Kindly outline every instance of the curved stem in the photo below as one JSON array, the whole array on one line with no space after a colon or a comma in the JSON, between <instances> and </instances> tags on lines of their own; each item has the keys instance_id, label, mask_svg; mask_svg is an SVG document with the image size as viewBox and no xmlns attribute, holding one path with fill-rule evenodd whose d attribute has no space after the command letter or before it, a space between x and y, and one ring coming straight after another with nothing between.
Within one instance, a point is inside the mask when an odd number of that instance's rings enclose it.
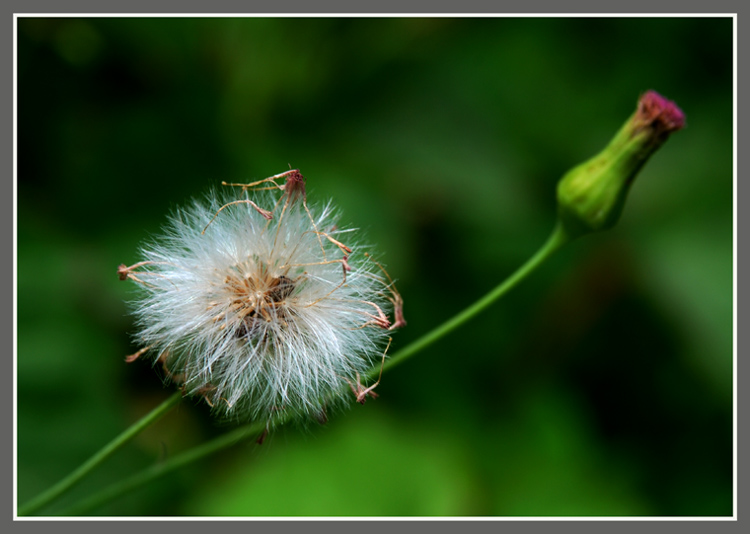
<instances>
[{"instance_id":1,"label":"curved stem","mask_svg":"<svg viewBox=\"0 0 750 534\"><path fill-rule=\"evenodd\" d=\"M484 310L523 280L556 251L571 239L558 224L546 242L534 255L507 279L475 303L444 323L396 353L388 359L383 369L389 369L400 363L454 330ZM93 497L80 502L61 515L79 515L110 501L131 490L184 465L229 447L244 439L257 436L267 425L255 423L236 429L209 442L179 455L163 463L155 465L127 479L113 485ZM288 421L289 417L281 414L270 424L280 424ZM368 374L369 379L376 377L380 371L380 366L375 366Z\"/></svg>"},{"instance_id":2,"label":"curved stem","mask_svg":"<svg viewBox=\"0 0 750 534\"><path fill-rule=\"evenodd\" d=\"M451 332L480 313L513 288L524 279L557 250L571 240L560 224L557 224L549 238L539 250L510 276L483 297L444 323L402 349L388 359L384 365L383 370L392 368ZM375 367L368 374L368 378L373 379L378 376L379 368Z\"/></svg>"},{"instance_id":3,"label":"curved stem","mask_svg":"<svg viewBox=\"0 0 750 534\"><path fill-rule=\"evenodd\" d=\"M143 485L161 476L182 466L229 447L247 438L256 436L265 429L265 424L254 423L239 428L222 435L206 443L174 457L169 460L152 466L131 477L114 484L93 496L79 502L61 514L65 516L79 516L106 503L111 501L133 489Z\"/></svg>"},{"instance_id":4,"label":"curved stem","mask_svg":"<svg viewBox=\"0 0 750 534\"><path fill-rule=\"evenodd\" d=\"M178 403L181 398L181 392L176 392L160 405L127 429L90 458L83 464L59 482L18 509L18 516L24 516L33 514L59 497L73 486L92 470L147 427L165 414Z\"/></svg>"}]
</instances>

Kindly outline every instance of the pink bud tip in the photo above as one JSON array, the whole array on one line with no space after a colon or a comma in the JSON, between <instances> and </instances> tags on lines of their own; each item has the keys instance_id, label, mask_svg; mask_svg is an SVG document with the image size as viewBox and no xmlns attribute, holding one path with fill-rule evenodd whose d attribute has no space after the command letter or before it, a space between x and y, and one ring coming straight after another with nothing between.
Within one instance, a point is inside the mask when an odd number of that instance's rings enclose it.
<instances>
[{"instance_id":1,"label":"pink bud tip","mask_svg":"<svg viewBox=\"0 0 750 534\"><path fill-rule=\"evenodd\" d=\"M685 115L679 107L672 101L665 98L653 90L649 90L642 95L639 101L637 115L640 120L659 131L666 132L676 131L683 128L685 124Z\"/></svg>"}]
</instances>

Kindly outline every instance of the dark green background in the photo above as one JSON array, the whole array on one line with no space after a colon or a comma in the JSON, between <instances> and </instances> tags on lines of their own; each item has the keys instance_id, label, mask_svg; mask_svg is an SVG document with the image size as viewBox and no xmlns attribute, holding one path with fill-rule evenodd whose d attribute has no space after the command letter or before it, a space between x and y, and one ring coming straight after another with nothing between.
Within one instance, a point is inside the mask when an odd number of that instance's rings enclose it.
<instances>
[{"instance_id":1,"label":"dark green background","mask_svg":"<svg viewBox=\"0 0 750 534\"><path fill-rule=\"evenodd\" d=\"M251 181L296 167L307 177L310 200L334 198L347 225L361 227L400 284L409 325L394 338L393 353L454 314L505 278L543 243L555 222L555 183L566 170L600 150L634 109L639 94L653 88L682 106L689 126L672 137L640 174L616 229L572 243L485 314L383 377L378 399L331 418L326 427L280 429L259 448L250 441L159 480L95 512L113 515L732 515L732 274L732 20L728 18L507 18L75 19L22 18L18 22L18 494L21 503L53 483L170 394L147 363L124 364L123 357L136 349L127 303L135 288L116 279L117 264L136 262L138 244L158 232L169 210L223 181ZM199 401L189 400L111 459L49 513L151 464L224 432Z\"/></svg>"}]
</instances>

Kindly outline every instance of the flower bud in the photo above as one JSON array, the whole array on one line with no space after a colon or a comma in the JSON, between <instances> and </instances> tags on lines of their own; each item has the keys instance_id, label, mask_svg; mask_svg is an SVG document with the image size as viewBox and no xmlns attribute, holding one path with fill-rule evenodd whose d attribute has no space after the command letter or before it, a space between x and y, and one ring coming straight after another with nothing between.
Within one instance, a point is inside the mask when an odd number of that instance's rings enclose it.
<instances>
[{"instance_id":1,"label":"flower bud","mask_svg":"<svg viewBox=\"0 0 750 534\"><path fill-rule=\"evenodd\" d=\"M654 91L646 91L639 100L637 109L603 151L589 160L575 167L566 173L559 183L557 193L559 218L563 228L570 238L610 228L617 222L621 213L629 187L639 171L651 155L664 143L671 133L682 128L685 122L684 114L677 106Z\"/></svg>"}]
</instances>

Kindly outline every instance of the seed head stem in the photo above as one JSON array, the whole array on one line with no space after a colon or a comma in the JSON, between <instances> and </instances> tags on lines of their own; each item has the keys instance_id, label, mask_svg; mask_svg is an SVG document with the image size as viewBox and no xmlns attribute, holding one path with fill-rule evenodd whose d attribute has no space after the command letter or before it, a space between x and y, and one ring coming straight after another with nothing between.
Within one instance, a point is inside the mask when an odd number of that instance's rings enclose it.
<instances>
[{"instance_id":1,"label":"seed head stem","mask_svg":"<svg viewBox=\"0 0 750 534\"><path fill-rule=\"evenodd\" d=\"M177 405L181 397L181 392L176 392L160 405L127 429L65 478L18 509L18 516L30 516L49 504L70 489L97 466L150 425L156 421Z\"/></svg>"},{"instance_id":2,"label":"seed head stem","mask_svg":"<svg viewBox=\"0 0 750 534\"><path fill-rule=\"evenodd\" d=\"M135 475L116 483L92 496L81 501L64 511L60 516L79 516L84 515L106 503L115 500L120 496L174 470L224 449L228 448L244 440L258 436L266 429L267 423L259 422L243 426L222 435L208 442L175 456L168 460L153 465Z\"/></svg>"}]
</instances>

